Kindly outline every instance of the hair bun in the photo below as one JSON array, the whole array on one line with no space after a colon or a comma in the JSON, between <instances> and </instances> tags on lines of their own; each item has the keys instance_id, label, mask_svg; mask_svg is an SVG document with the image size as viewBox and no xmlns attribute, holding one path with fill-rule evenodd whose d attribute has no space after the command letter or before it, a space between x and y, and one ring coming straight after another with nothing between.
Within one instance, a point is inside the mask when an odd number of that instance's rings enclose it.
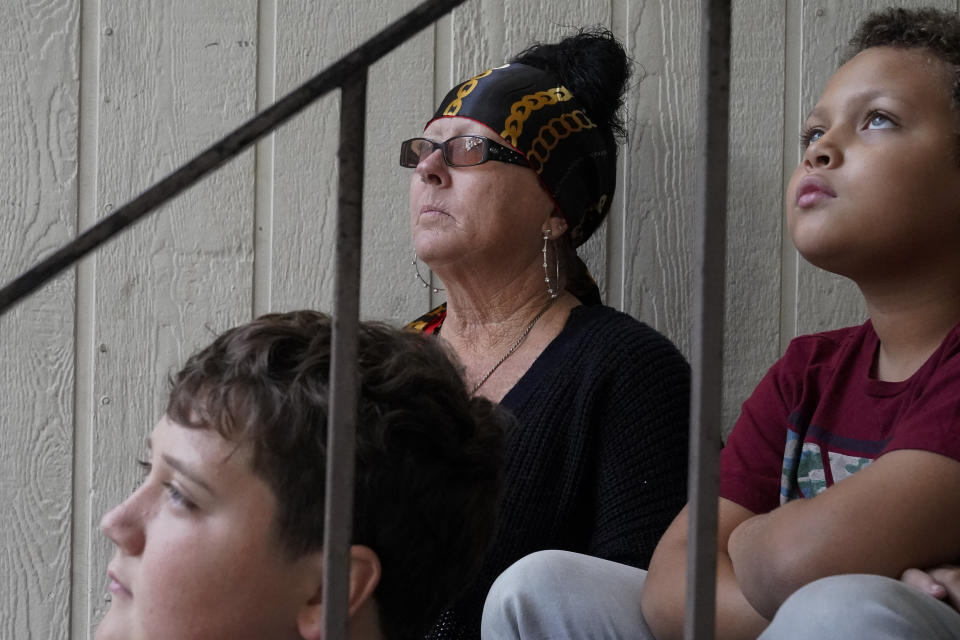
<instances>
[{"instance_id":1,"label":"hair bun","mask_svg":"<svg viewBox=\"0 0 960 640\"><path fill-rule=\"evenodd\" d=\"M582 29L577 33L552 44L536 43L517 55L510 61L524 64L554 73L565 87L571 91L584 106L592 119L618 138L624 138L626 133L620 113L626 84L631 72L631 62L620 43L608 29L598 28Z\"/></svg>"}]
</instances>

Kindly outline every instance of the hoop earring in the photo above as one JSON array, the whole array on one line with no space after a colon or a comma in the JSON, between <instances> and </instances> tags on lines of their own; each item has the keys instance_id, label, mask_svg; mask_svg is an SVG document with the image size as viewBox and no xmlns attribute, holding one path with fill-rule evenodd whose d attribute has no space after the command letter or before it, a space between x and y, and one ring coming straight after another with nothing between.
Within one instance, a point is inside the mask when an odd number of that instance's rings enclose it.
<instances>
[{"instance_id":1,"label":"hoop earring","mask_svg":"<svg viewBox=\"0 0 960 640\"><path fill-rule=\"evenodd\" d=\"M443 288L434 287L422 277L418 267L418 258L415 250L414 252L414 256L411 262L415 269L415 275L416 279L420 281L425 288L431 288L433 293L438 293L446 290Z\"/></svg>"},{"instance_id":2,"label":"hoop earring","mask_svg":"<svg viewBox=\"0 0 960 640\"><path fill-rule=\"evenodd\" d=\"M548 269L547 252L548 243L550 240L550 231L544 231L543 236L544 245L542 249L543 261L542 265L544 269L545 276L544 281L546 283L547 291L551 299L558 298L558 293L551 284L550 274ZM559 289L559 255L554 246L556 269L556 288Z\"/></svg>"}]
</instances>

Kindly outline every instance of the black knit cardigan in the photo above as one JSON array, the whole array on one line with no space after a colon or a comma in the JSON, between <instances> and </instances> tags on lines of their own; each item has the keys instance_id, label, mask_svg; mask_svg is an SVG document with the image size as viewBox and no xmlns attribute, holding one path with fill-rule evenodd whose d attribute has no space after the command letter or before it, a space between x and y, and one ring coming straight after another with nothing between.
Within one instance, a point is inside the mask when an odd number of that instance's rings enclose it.
<instances>
[{"instance_id":1,"label":"black knit cardigan","mask_svg":"<svg viewBox=\"0 0 960 640\"><path fill-rule=\"evenodd\" d=\"M427 637L447 640L478 639L484 598L496 577L516 560L536 550L559 549L588 554L646 569L659 537L685 503L686 489L690 369L677 347L651 327L607 306L575 306L562 330L500 403L514 413L518 423L507 439L505 490L497 532L480 574L456 604L442 615Z\"/></svg>"}]
</instances>

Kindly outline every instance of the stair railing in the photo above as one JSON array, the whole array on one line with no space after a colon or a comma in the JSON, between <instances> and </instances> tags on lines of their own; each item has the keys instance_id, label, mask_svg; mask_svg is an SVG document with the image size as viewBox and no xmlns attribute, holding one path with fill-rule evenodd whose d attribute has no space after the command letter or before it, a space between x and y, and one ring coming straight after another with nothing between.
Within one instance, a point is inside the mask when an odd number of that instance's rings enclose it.
<instances>
[{"instance_id":1,"label":"stair railing","mask_svg":"<svg viewBox=\"0 0 960 640\"><path fill-rule=\"evenodd\" d=\"M341 88L338 199L327 465L324 555L324 638L346 640L349 579L349 549L352 526L356 407L356 364L359 300L367 68L466 0L426 0L388 27L239 127L0 289L0 316L89 253L191 187L330 91ZM691 347L692 382L690 434L689 531L685 640L711 640L714 636L718 460L719 450L725 273L727 165L731 0L702 0L700 110L703 142L697 157L698 192Z\"/></svg>"}]
</instances>

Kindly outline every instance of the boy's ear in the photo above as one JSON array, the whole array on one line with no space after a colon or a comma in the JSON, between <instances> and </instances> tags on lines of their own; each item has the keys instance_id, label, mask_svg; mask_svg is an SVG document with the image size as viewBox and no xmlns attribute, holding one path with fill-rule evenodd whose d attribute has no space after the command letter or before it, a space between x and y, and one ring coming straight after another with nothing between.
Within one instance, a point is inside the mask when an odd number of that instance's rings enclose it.
<instances>
[{"instance_id":1,"label":"boy's ear","mask_svg":"<svg viewBox=\"0 0 960 640\"><path fill-rule=\"evenodd\" d=\"M366 603L372 604L372 597L381 577L381 567L379 558L373 550L363 545L352 545L350 549L350 581L348 597L348 613L349 625L358 622L353 619ZM317 562L318 566L321 570L317 572L317 588L312 598L302 606L297 621L300 634L305 640L322 640L323 634L324 605L322 583L322 562ZM372 610L369 605L366 610Z\"/></svg>"},{"instance_id":2,"label":"boy's ear","mask_svg":"<svg viewBox=\"0 0 960 640\"><path fill-rule=\"evenodd\" d=\"M348 604L348 615L352 619L364 604L372 601L373 595L381 577L381 566L378 555L369 547L362 545L352 545L350 549L351 566L349 599Z\"/></svg>"}]
</instances>

